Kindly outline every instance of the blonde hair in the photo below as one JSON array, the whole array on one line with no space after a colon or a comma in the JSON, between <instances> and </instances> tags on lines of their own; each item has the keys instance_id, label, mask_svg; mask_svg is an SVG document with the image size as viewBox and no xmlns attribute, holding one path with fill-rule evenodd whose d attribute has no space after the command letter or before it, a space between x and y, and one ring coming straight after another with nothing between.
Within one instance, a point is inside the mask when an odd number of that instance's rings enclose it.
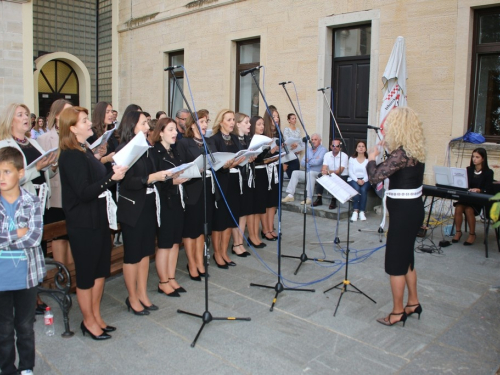
<instances>
[{"instance_id":1,"label":"blonde hair","mask_svg":"<svg viewBox=\"0 0 500 375\"><path fill-rule=\"evenodd\" d=\"M250 117L247 115L243 113L238 113L235 113L235 125L232 134L239 136L239 129L237 125L239 123L243 122L245 118L248 118L250 121Z\"/></svg>"},{"instance_id":2,"label":"blonde hair","mask_svg":"<svg viewBox=\"0 0 500 375\"><path fill-rule=\"evenodd\" d=\"M30 111L29 108L24 104L14 103L10 103L5 109L0 120L0 140L4 140L12 136L12 125L15 114L18 107L21 107L26 110L29 115Z\"/></svg>"},{"instance_id":3,"label":"blonde hair","mask_svg":"<svg viewBox=\"0 0 500 375\"><path fill-rule=\"evenodd\" d=\"M221 122L223 121L224 117L227 113L230 113L234 115L234 111L228 109L224 109L220 111L216 117L212 130L213 132L212 134L214 135L220 131L221 127Z\"/></svg>"},{"instance_id":4,"label":"blonde hair","mask_svg":"<svg viewBox=\"0 0 500 375\"><path fill-rule=\"evenodd\" d=\"M72 106L71 102L65 99L59 99L55 101L54 101L51 106L49 112L47 120L47 125L49 129L51 129L55 126L57 121L56 118L63 110L65 105L68 104Z\"/></svg>"},{"instance_id":5,"label":"blonde hair","mask_svg":"<svg viewBox=\"0 0 500 375\"><path fill-rule=\"evenodd\" d=\"M414 158L420 162L425 162L425 149L424 145L425 141L422 124L421 124L415 111L408 107L395 107L390 112L384 124L385 140L390 150L392 151L402 146L408 157Z\"/></svg>"}]
</instances>

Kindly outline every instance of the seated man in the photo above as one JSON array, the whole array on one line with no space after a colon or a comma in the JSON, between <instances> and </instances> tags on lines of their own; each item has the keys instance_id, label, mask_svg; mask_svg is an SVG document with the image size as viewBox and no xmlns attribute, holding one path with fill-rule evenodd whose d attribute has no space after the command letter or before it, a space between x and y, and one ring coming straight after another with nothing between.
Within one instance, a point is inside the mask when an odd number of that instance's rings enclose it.
<instances>
[{"instance_id":1,"label":"seated man","mask_svg":"<svg viewBox=\"0 0 500 375\"><path fill-rule=\"evenodd\" d=\"M315 132L311 137L311 141L312 147L308 146L306 152L301 162L301 166L304 168L307 162L307 169L308 173L306 191L307 189L307 195L306 204L311 204L312 200L312 193L317 176L321 169L324 156L327 151L325 147L321 145L321 136ZM286 191L288 194L281 202L289 202L294 201L294 195L297 184L305 181L305 170L295 170L292 174L288 185ZM304 200L300 203L303 204Z\"/></svg>"},{"instance_id":2,"label":"seated man","mask_svg":"<svg viewBox=\"0 0 500 375\"><path fill-rule=\"evenodd\" d=\"M345 180L347 180L348 174L348 157L345 153L340 151L341 143L337 138L332 141L331 148L332 151L325 154L323 162L323 167L320 173L324 175L333 173L336 174ZM313 204L314 207L322 205L322 196L324 189L322 185L316 183L316 190L317 198ZM329 209L336 209L336 199L332 198Z\"/></svg>"}]
</instances>

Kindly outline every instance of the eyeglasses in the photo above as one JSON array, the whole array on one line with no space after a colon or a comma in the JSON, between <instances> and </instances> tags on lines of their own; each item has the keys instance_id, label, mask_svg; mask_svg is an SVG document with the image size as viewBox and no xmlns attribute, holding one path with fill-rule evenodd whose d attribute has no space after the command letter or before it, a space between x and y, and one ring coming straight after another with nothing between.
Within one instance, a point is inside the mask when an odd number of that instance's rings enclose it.
<instances>
[{"instance_id":1,"label":"eyeglasses","mask_svg":"<svg viewBox=\"0 0 500 375\"><path fill-rule=\"evenodd\" d=\"M332 144L332 147L336 148L340 148L340 145L336 145Z\"/></svg>"}]
</instances>

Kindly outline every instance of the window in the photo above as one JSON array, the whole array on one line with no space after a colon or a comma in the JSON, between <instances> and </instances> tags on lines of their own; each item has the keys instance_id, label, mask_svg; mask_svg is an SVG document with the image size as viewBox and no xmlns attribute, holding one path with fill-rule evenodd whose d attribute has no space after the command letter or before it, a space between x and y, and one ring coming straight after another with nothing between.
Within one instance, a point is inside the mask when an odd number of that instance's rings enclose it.
<instances>
[{"instance_id":1,"label":"window","mask_svg":"<svg viewBox=\"0 0 500 375\"><path fill-rule=\"evenodd\" d=\"M240 73L245 70L259 66L260 62L260 39L253 39L251 40L237 42L236 79L236 111L249 115L251 117L259 114L259 92L251 75L249 74L243 77L240 76ZM260 76L260 71L255 71L256 79L259 80Z\"/></svg>"},{"instance_id":2,"label":"window","mask_svg":"<svg viewBox=\"0 0 500 375\"><path fill-rule=\"evenodd\" d=\"M475 132L482 133L488 141L500 141L500 7L477 10L474 16L474 23L471 88L471 98L469 119L469 123Z\"/></svg>"},{"instance_id":3,"label":"window","mask_svg":"<svg viewBox=\"0 0 500 375\"><path fill-rule=\"evenodd\" d=\"M182 96L170 73L169 74L169 96L168 111L169 117L174 118L177 111L185 107ZM184 51L179 51L175 52L169 53L169 66L180 65L184 65ZM183 91L183 86L184 72L182 68L179 68L172 71L175 76L176 77L180 87Z\"/></svg>"}]
</instances>

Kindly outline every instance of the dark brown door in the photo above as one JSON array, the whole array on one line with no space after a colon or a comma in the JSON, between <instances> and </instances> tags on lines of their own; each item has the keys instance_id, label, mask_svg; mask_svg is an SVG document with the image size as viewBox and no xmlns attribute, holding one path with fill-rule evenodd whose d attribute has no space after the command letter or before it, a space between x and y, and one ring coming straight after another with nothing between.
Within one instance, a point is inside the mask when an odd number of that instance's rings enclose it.
<instances>
[{"instance_id":1,"label":"dark brown door","mask_svg":"<svg viewBox=\"0 0 500 375\"><path fill-rule=\"evenodd\" d=\"M334 93L333 105L333 111L343 137L347 144L343 146L343 151L350 155L352 154L357 140L366 140L368 116L369 83L370 63L370 59L365 56L357 57L339 58L334 60L334 71L332 88ZM340 138L337 128L330 128L330 138Z\"/></svg>"}]
</instances>

